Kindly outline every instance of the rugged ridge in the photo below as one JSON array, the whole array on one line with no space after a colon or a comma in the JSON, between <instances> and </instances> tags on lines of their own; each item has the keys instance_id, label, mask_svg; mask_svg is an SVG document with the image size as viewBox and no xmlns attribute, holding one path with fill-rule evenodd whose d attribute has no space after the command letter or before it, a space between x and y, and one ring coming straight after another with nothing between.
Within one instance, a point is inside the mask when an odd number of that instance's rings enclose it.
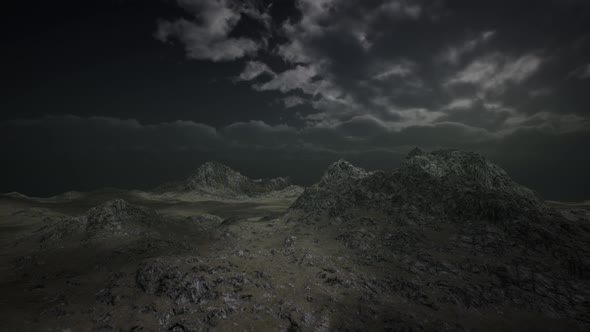
<instances>
[{"instance_id":1,"label":"rugged ridge","mask_svg":"<svg viewBox=\"0 0 590 332\"><path fill-rule=\"evenodd\" d=\"M339 216L364 210L380 211L385 214L395 214L417 210L429 216L455 220L482 219L497 221L524 216L532 217L543 213L545 208L541 199L532 191L513 181L504 170L488 161L479 154L454 150L443 150L426 153L414 148L408 155L399 168L391 171L367 172L341 160L331 165L318 183L304 191L291 207L291 211L301 211L305 214Z\"/></svg>"},{"instance_id":2,"label":"rugged ridge","mask_svg":"<svg viewBox=\"0 0 590 332\"><path fill-rule=\"evenodd\" d=\"M507 308L516 312L535 312L547 317L575 321L584 331L590 324L588 306L590 299L590 255L587 244L590 239L590 225L547 206L536 193L512 180L504 170L475 153L452 150L425 152L414 148L397 170L366 172L340 160L333 164L318 183L308 188L292 205L286 216L289 222L300 227L311 226L330 234L353 253L354 260L358 265L392 271L368 283L382 294L400 294L411 302L432 308L436 313L449 306L501 313Z\"/></svg>"},{"instance_id":3,"label":"rugged ridge","mask_svg":"<svg viewBox=\"0 0 590 332\"><path fill-rule=\"evenodd\" d=\"M276 191L281 191L293 186L288 177L269 179L251 179L225 165L218 162L207 162L201 166L192 174L184 180L165 184L158 187L155 191L160 193L173 192L187 193L188 192L206 195L227 197L238 196L252 197L267 194Z\"/></svg>"}]
</instances>

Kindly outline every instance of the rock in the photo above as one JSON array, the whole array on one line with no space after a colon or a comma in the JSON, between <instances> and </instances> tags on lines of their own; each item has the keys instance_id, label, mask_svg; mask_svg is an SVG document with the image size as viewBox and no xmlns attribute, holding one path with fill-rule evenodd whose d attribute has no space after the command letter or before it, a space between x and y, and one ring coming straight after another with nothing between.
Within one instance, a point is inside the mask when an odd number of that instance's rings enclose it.
<instances>
[{"instance_id":1,"label":"rock","mask_svg":"<svg viewBox=\"0 0 590 332\"><path fill-rule=\"evenodd\" d=\"M87 238L107 237L114 235L138 235L148 231L146 228L156 223L157 215L154 210L130 204L121 199L116 199L102 204L89 210L83 218L86 224L86 234Z\"/></svg>"},{"instance_id":2,"label":"rock","mask_svg":"<svg viewBox=\"0 0 590 332\"><path fill-rule=\"evenodd\" d=\"M407 154L406 159L410 159L416 156L418 156L424 154L424 152L422 150L417 147L416 147L413 149Z\"/></svg>"},{"instance_id":3,"label":"rock","mask_svg":"<svg viewBox=\"0 0 590 332\"><path fill-rule=\"evenodd\" d=\"M206 300L216 298L217 294L211 290L212 286L201 277L199 277L194 273L179 271L179 267L164 262L160 260L157 260L145 263L138 268L135 279L136 285L146 293L161 296L165 296L171 299L177 304L194 303L198 304Z\"/></svg>"},{"instance_id":4,"label":"rock","mask_svg":"<svg viewBox=\"0 0 590 332\"><path fill-rule=\"evenodd\" d=\"M534 219L543 214L546 209L539 197L532 191L512 181L504 170L491 163L478 154L451 150L444 150L426 153L414 149L404 161L400 168L392 171L367 172L341 160L329 167L324 176L317 184L307 189L291 206L290 211L301 211L308 215L327 215L333 218L337 217L344 218L357 212L375 209L386 215L405 215L416 221L426 221L430 219L443 217L447 220L487 220L497 222L505 222L522 217Z\"/></svg>"},{"instance_id":5,"label":"rock","mask_svg":"<svg viewBox=\"0 0 590 332\"><path fill-rule=\"evenodd\" d=\"M395 294L414 304L436 313L446 305L464 310L513 306L528 312L539 312L548 317L575 320L583 326L590 326L590 318L584 305L588 303L590 284L589 278L590 254L586 244L590 238L589 228L571 213L560 213L547 206L537 194L512 180L505 171L476 153L448 150L429 152L413 149L397 170L367 172L341 160L330 166L321 180L307 189L290 207L286 218L292 223L330 229L337 234L336 239L350 252L357 266L381 267L386 275L378 278L366 278L360 273L349 275L333 269L324 269L316 275L328 286L365 290L364 297L371 303L377 294ZM388 277L386 271L394 271L399 277ZM407 320L413 325L418 321L413 318ZM393 327L403 330L405 323ZM448 325L451 331L458 326Z\"/></svg>"},{"instance_id":6,"label":"rock","mask_svg":"<svg viewBox=\"0 0 590 332\"><path fill-rule=\"evenodd\" d=\"M289 178L259 179L251 179L232 169L227 166L217 162L207 162L197 169L193 174L181 181L164 184L154 190L158 193L166 193L168 192L200 194L206 196L228 197L226 198L253 197L269 194L273 192L280 192L287 196L302 192L300 188L292 185Z\"/></svg>"},{"instance_id":7,"label":"rock","mask_svg":"<svg viewBox=\"0 0 590 332\"><path fill-rule=\"evenodd\" d=\"M283 243L283 247L287 249L291 248L294 246L297 239L297 237L295 236L288 236L284 239Z\"/></svg>"},{"instance_id":8,"label":"rock","mask_svg":"<svg viewBox=\"0 0 590 332\"><path fill-rule=\"evenodd\" d=\"M65 247L71 245L76 245L77 241L81 241L86 245L105 240L124 237L131 238L141 238L148 237L158 234L153 226L161 224L161 218L156 212L148 208L130 204L121 199L115 199L103 203L88 210L85 214L75 217L62 215L44 219L44 224L31 235L21 240L32 240L38 243L41 249L46 249L52 247Z\"/></svg>"},{"instance_id":9,"label":"rock","mask_svg":"<svg viewBox=\"0 0 590 332\"><path fill-rule=\"evenodd\" d=\"M224 220L220 217L214 215L208 214L202 214L198 215L194 215L185 218L192 223L196 224L197 227L205 231L214 229L222 224Z\"/></svg>"}]
</instances>

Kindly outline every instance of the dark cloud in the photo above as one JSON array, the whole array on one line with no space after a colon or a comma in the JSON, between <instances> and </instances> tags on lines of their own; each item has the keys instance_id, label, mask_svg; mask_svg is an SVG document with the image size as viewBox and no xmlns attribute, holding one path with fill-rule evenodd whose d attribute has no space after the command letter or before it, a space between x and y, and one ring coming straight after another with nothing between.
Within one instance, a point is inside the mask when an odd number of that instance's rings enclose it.
<instances>
[{"instance_id":1,"label":"dark cloud","mask_svg":"<svg viewBox=\"0 0 590 332\"><path fill-rule=\"evenodd\" d=\"M224 137L228 142L234 146L248 148L270 148L277 149L290 147L297 143L297 137L298 133L296 129L285 125L271 126L261 121L253 121L245 123L235 123L228 126L223 129Z\"/></svg>"},{"instance_id":2,"label":"dark cloud","mask_svg":"<svg viewBox=\"0 0 590 332\"><path fill-rule=\"evenodd\" d=\"M238 59L255 53L261 48L263 42L241 37L231 37L230 34L238 24L243 14L262 22L267 26L271 18L257 8L251 5L251 2L235 3L229 0L219 0L215 1L203 0L178 0L178 4L196 17L192 20L181 18L174 21L167 21L163 20L159 22L156 38L164 42L172 38L178 39L185 47L187 56L192 59L218 61L226 61Z\"/></svg>"},{"instance_id":3,"label":"dark cloud","mask_svg":"<svg viewBox=\"0 0 590 332\"><path fill-rule=\"evenodd\" d=\"M302 183L312 182L331 161L342 157L369 168L394 168L410 148L458 148L480 151L508 169L515 177L553 199L588 199L588 160L583 149L590 144L590 69L590 2L582 0L500 1L438 0L280 0L215 0L136 1L92 3L92 14L78 2L44 7L18 37L8 36L7 52L12 60L3 64L9 78L1 99L1 151L6 157L10 175L1 189L53 193L66 189L90 189L110 184L141 188L180 176L207 160L221 160L254 176L290 175ZM29 15L22 15L5 21L9 31ZM58 17L59 25L47 17Z\"/></svg>"},{"instance_id":4,"label":"dark cloud","mask_svg":"<svg viewBox=\"0 0 590 332\"><path fill-rule=\"evenodd\" d=\"M360 3L346 0L300 1L295 2L302 15L298 20L287 21L279 32L287 39L275 48L276 55L292 66L265 83L254 85L260 90L276 90L286 93L299 88L312 98L317 114L311 118L324 123L347 121L356 115L371 114L386 121L392 112L409 125L416 124L416 108L432 112L433 116L423 116L421 124L432 124L443 119L455 121L469 120L466 124L501 133L513 130L516 123L540 113L535 119L555 119L561 116L570 117L574 114L586 119L579 105L587 105L586 96L579 92L582 84L568 82L567 87L553 90L562 96L552 95L552 104L541 106L534 93L548 90L548 86L562 86L564 77L583 78L587 61L576 55L587 42L580 33L587 33L588 5L581 2L527 1L519 3L450 1L427 2L415 1L369 1ZM460 98L477 100L480 107L471 108L471 113L450 112L447 106ZM570 64L559 63L564 57L572 60ZM576 45L577 53L570 50L572 43ZM576 64L574 71L564 68ZM401 124L391 123L392 128ZM448 113L438 117L439 112ZM480 113L483 119L476 119Z\"/></svg>"}]
</instances>

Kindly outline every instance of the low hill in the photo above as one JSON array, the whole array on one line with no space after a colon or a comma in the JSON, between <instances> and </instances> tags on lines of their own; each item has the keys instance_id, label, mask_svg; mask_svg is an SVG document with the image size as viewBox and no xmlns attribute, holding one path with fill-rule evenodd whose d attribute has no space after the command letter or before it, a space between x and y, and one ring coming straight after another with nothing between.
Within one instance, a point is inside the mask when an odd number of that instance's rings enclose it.
<instances>
[{"instance_id":1,"label":"low hill","mask_svg":"<svg viewBox=\"0 0 590 332\"><path fill-rule=\"evenodd\" d=\"M277 192L297 194L302 191L299 187L292 185L289 178L259 179L251 179L234 170L227 166L217 162L207 162L198 168L195 172L184 179L179 181L164 184L153 190L157 193L189 193L193 195L211 196L224 198L253 197L267 195Z\"/></svg>"}]
</instances>

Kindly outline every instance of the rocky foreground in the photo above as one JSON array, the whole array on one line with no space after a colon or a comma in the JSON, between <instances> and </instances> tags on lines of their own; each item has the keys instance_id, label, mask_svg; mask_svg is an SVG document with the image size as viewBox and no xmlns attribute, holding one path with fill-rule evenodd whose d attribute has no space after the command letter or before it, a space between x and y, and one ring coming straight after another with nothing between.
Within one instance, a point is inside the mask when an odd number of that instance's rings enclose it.
<instances>
[{"instance_id":1,"label":"rocky foreground","mask_svg":"<svg viewBox=\"0 0 590 332\"><path fill-rule=\"evenodd\" d=\"M499 315L526 313L573 322L584 329L590 327L590 254L589 250L590 228L585 210L576 211L578 216L568 215L547 206L535 193L511 180L505 171L476 154L450 150L425 153L417 149L409 154L400 168L392 171L367 172L344 161L337 162L329 168L320 182L305 191L289 209L292 222L302 222L336 230L338 240L355 253L353 259L358 265L380 266L392 273L373 280L370 287L376 294L397 294L432 308L430 320L437 320L453 311L466 313L484 310ZM400 283L400 270L411 277Z\"/></svg>"},{"instance_id":2,"label":"rocky foreground","mask_svg":"<svg viewBox=\"0 0 590 332\"><path fill-rule=\"evenodd\" d=\"M81 331L500 331L587 331L590 327L590 211L586 208L548 207L534 192L512 181L504 171L477 154L449 150L427 153L414 149L398 170L368 172L341 160L329 167L322 179L288 204L278 205L276 201L250 203L197 202L190 204L110 199L81 214L68 203L35 204L15 196L0 201L1 220L12 229L3 228L2 244L9 248L1 259L0 291L11 301L1 302L0 330ZM222 191L244 190L238 177L210 179L205 171L197 177L197 187L221 185ZM264 184L278 190L284 185Z\"/></svg>"}]
</instances>

